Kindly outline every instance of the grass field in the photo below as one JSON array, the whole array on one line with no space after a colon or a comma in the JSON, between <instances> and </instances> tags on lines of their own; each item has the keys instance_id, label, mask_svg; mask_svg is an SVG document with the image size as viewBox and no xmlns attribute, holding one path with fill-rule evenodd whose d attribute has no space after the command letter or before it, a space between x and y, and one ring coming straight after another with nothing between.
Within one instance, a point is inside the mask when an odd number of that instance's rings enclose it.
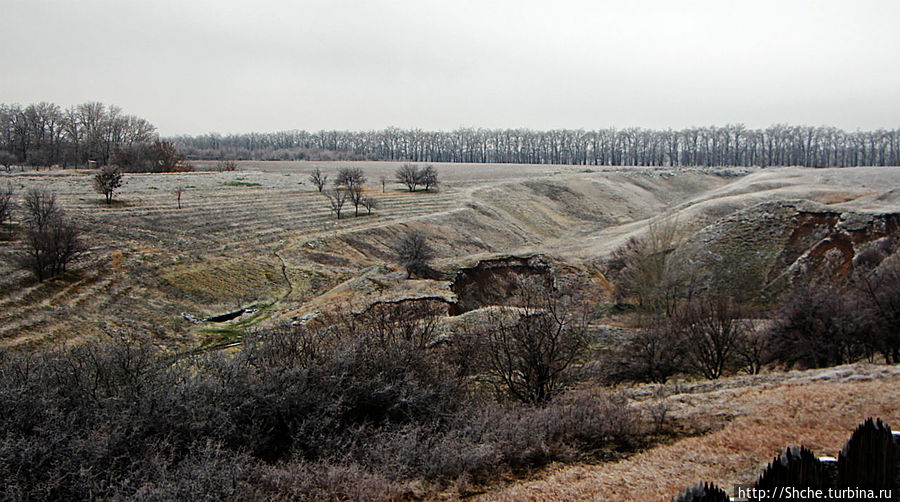
<instances>
[{"instance_id":1,"label":"grass field","mask_svg":"<svg viewBox=\"0 0 900 502\"><path fill-rule=\"evenodd\" d=\"M448 270L481 257L501 254L544 252L576 264L608 253L655 218L677 215L684 224L697 230L730 212L767 200L806 197L829 203L891 209L898 204L891 187L898 185L897 169L767 169L736 178L731 171L718 172L699 169L593 168L566 166L437 164L442 184L437 192L409 192L391 179L399 163L371 162L242 162L234 172L201 171L215 165L199 163L197 173L129 174L111 206L92 190L90 171L39 171L1 175L0 184L11 183L20 198L28 188L42 187L56 194L61 205L82 230L91 251L69 276L39 284L14 266L15 237L1 241L0 346L38 346L126 331L145 333L164 345L195 346L209 340L210 327L190 323L183 314L199 319L259 303L268 311L254 319L274 321L303 313L305 304L371 266L392 265L391 249L399 233L411 227L426 231L438 252L437 265ZM349 165L362 168L369 179L365 190L380 201L380 209L353 218L353 207L345 208L343 219L336 220L323 197L306 178L317 166L333 179L338 168ZM180 210L172 190L184 186ZM245 320L242 329L253 328Z\"/></svg>"}]
</instances>

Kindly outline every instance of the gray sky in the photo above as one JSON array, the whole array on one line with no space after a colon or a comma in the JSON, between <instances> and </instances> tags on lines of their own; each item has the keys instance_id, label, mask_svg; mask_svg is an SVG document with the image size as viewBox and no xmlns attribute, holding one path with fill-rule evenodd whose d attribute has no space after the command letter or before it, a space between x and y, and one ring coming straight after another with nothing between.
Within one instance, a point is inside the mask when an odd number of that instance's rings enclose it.
<instances>
[{"instance_id":1,"label":"gray sky","mask_svg":"<svg viewBox=\"0 0 900 502\"><path fill-rule=\"evenodd\" d=\"M753 128L780 122L857 128L900 127L900 3L896 0L763 0L581 1L577 0L453 1L372 1L97 0L0 0L0 103L52 101L65 106L94 100L116 105L155 124L162 135L264 131L292 129L378 129L390 126L445 130L463 126L505 128L687 127L741 122Z\"/></svg>"}]
</instances>

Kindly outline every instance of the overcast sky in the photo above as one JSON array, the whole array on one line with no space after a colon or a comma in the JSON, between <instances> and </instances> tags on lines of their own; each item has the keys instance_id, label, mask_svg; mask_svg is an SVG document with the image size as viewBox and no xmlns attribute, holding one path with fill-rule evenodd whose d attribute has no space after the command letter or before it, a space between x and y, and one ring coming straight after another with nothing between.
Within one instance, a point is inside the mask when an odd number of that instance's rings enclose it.
<instances>
[{"instance_id":1,"label":"overcast sky","mask_svg":"<svg viewBox=\"0 0 900 502\"><path fill-rule=\"evenodd\" d=\"M90 101L114 104L155 124L162 135L272 131L290 129L379 129L389 126L446 130L464 126L499 128L598 128L636 126L658 128L739 123L755 128L781 122L856 128L900 127L900 0L719 0L621 1L585 0L449 1L409 0L387 1L81 0L0 0L0 103L51 101L65 106Z\"/></svg>"}]
</instances>

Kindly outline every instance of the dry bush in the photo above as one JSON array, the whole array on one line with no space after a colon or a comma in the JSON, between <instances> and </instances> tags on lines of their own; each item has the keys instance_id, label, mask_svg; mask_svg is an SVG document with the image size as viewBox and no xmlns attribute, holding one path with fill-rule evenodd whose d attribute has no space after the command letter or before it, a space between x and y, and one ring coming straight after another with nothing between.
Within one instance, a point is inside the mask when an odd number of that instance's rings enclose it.
<instances>
[{"instance_id":1,"label":"dry bush","mask_svg":"<svg viewBox=\"0 0 900 502\"><path fill-rule=\"evenodd\" d=\"M523 280L517 289L519 293L518 308L505 307L495 315L490 316L484 330L485 349L487 353L489 373L493 376L499 389L521 402L540 405L549 401L568 383L573 365L582 357L587 346L585 312L579 309L575 298L564 296L548 288L539 280Z\"/></svg>"},{"instance_id":2,"label":"dry bush","mask_svg":"<svg viewBox=\"0 0 900 502\"><path fill-rule=\"evenodd\" d=\"M104 195L107 205L111 204L115 191L122 186L122 171L116 166L109 165L101 167L93 179L93 188L98 193Z\"/></svg>"},{"instance_id":3,"label":"dry bush","mask_svg":"<svg viewBox=\"0 0 900 502\"><path fill-rule=\"evenodd\" d=\"M792 365L798 364L805 367L826 367L854 361L866 353L865 338L870 329L859 299L853 292L828 281L816 281L796 285L783 296L782 306L777 313L770 331L774 346L774 357L785 364Z\"/></svg>"},{"instance_id":4,"label":"dry bush","mask_svg":"<svg viewBox=\"0 0 900 502\"><path fill-rule=\"evenodd\" d=\"M677 333L684 341L684 349L691 367L706 379L717 379L734 366L736 353L740 342L745 338L747 327L745 311L731 298L722 296L709 296L681 305L671 320L669 329Z\"/></svg>"},{"instance_id":5,"label":"dry bush","mask_svg":"<svg viewBox=\"0 0 900 502\"><path fill-rule=\"evenodd\" d=\"M232 172L237 170L237 163L233 160L221 160L216 165L216 170L222 172Z\"/></svg>"},{"instance_id":6,"label":"dry bush","mask_svg":"<svg viewBox=\"0 0 900 502\"><path fill-rule=\"evenodd\" d=\"M640 327L628 341L605 354L602 359L606 379L611 383L630 381L657 383L665 383L673 376L684 371L687 365L686 350L686 341L680 332L672 328L666 319L654 315L641 320Z\"/></svg>"},{"instance_id":7,"label":"dry bush","mask_svg":"<svg viewBox=\"0 0 900 502\"><path fill-rule=\"evenodd\" d=\"M690 263L682 257L674 253L680 242L680 230L676 220L660 223L652 223L646 234L639 238L632 238L622 247L616 250L607 266L607 274L610 280L616 284L616 297L618 301L633 300L642 309L652 313L663 313L667 316L672 315L682 300L691 296L694 287L695 273Z\"/></svg>"}]
</instances>

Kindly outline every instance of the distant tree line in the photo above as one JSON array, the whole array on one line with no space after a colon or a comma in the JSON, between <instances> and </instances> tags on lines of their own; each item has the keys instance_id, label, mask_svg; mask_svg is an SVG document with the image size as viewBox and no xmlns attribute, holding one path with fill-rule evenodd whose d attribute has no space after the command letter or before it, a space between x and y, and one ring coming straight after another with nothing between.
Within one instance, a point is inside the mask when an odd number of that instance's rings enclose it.
<instances>
[{"instance_id":1,"label":"distant tree line","mask_svg":"<svg viewBox=\"0 0 900 502\"><path fill-rule=\"evenodd\" d=\"M42 102L25 106L18 104L0 104L0 164L8 169L12 165L50 166L57 165L78 167L86 165L88 161L94 161L99 165L108 165L117 149L124 149L150 143L157 138L155 127L144 119L124 113L121 108L97 102L91 102L65 108L53 103Z\"/></svg>"},{"instance_id":2,"label":"distant tree line","mask_svg":"<svg viewBox=\"0 0 900 502\"><path fill-rule=\"evenodd\" d=\"M675 166L748 166L797 165L815 167L880 166L900 164L900 129L849 132L833 127L796 126L779 124L762 129L750 129L738 123L734 125L658 130L638 128L583 130L474 129L464 128L451 131L431 131L392 128L376 131L290 131L228 135L181 136L170 140L189 158L204 159L276 160L372 160L426 162L513 163L595 165Z\"/></svg>"}]
</instances>

